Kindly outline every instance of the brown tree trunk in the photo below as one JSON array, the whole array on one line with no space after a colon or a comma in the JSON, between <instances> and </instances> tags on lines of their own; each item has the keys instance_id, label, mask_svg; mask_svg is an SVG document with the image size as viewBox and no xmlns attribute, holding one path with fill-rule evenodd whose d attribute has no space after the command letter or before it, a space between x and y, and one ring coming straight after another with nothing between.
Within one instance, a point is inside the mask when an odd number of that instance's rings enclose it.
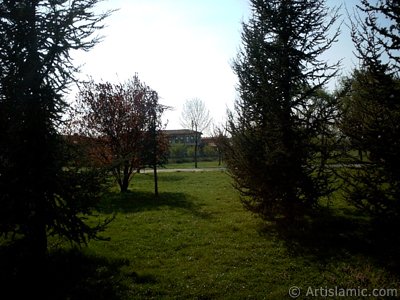
<instances>
[{"instance_id":1,"label":"brown tree trunk","mask_svg":"<svg viewBox=\"0 0 400 300\"><path fill-rule=\"evenodd\" d=\"M129 181L129 176L126 174L125 173L122 181L122 182L120 186L121 192L126 192L128 191Z\"/></svg>"},{"instance_id":2,"label":"brown tree trunk","mask_svg":"<svg viewBox=\"0 0 400 300\"><path fill-rule=\"evenodd\" d=\"M120 185L121 192L126 192L128 191L130 174L129 169L129 163L128 161L124 163L123 176L122 181Z\"/></svg>"},{"instance_id":3,"label":"brown tree trunk","mask_svg":"<svg viewBox=\"0 0 400 300\"><path fill-rule=\"evenodd\" d=\"M155 163L153 166L154 182L154 189L155 195L157 198L159 194L158 191L158 181L157 166Z\"/></svg>"}]
</instances>

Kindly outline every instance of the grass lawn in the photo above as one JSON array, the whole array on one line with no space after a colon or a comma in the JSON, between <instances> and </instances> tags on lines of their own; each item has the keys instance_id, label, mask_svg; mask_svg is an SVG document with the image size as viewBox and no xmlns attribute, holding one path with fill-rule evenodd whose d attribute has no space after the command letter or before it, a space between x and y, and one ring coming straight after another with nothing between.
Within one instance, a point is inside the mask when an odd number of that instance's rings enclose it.
<instances>
[{"instance_id":1,"label":"grass lawn","mask_svg":"<svg viewBox=\"0 0 400 300\"><path fill-rule=\"evenodd\" d=\"M231 179L223 171L197 172L159 173L160 199L154 199L152 191L153 183L151 174L137 174L132 183L131 192L120 194L116 189L110 192L99 207L99 214L106 217L116 212L116 218L102 235L112 238L110 241L91 241L88 248L78 251L53 251L51 258L53 263L48 272L48 280L53 298L67 299L290 299L287 292L292 285L299 287L302 293L298 299L312 298L308 286L314 289L325 288L379 288L396 289L400 288L399 271L398 244L387 236L375 235L364 218L341 202L330 206L329 212L311 225L303 225L291 231L264 222L243 209L236 192L231 185ZM358 300L363 297L351 297Z\"/></svg>"}]
</instances>

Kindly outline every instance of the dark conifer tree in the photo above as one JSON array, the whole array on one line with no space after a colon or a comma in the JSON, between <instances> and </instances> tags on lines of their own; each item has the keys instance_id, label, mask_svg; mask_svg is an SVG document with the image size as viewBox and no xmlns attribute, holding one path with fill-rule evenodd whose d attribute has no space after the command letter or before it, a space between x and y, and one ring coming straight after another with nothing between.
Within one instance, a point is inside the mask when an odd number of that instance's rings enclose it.
<instances>
[{"instance_id":1,"label":"dark conifer tree","mask_svg":"<svg viewBox=\"0 0 400 300\"><path fill-rule=\"evenodd\" d=\"M0 233L16 238L22 238L27 241L29 252L36 257L44 257L47 252L47 235L59 235L73 242L81 243L94 236L100 227L91 227L84 222L83 215L89 213L99 192L99 176L94 172L84 172L81 168L75 169L74 164L77 160L70 148L65 144L58 131L66 106L63 97L77 70L73 65L69 52L73 49L89 50L98 42L98 38L93 39L92 34L103 26L99 25L107 14L97 16L91 12L98 0L75 0L69 1L37 0L0 1Z\"/></svg>"},{"instance_id":2,"label":"dark conifer tree","mask_svg":"<svg viewBox=\"0 0 400 300\"><path fill-rule=\"evenodd\" d=\"M400 81L394 77L383 68L365 68L353 72L353 76L349 80L350 90L341 98L342 110L340 128L349 144L345 153L347 168L338 173L342 176L347 197L350 203L361 209L382 220L391 221L398 219L400 215L400 173L397 167L400 163L399 155L400 149L400 102Z\"/></svg>"},{"instance_id":3,"label":"dark conifer tree","mask_svg":"<svg viewBox=\"0 0 400 300\"><path fill-rule=\"evenodd\" d=\"M304 210L315 205L318 198L328 192L326 171L324 167L327 158L324 151L321 136L325 134L332 117L333 104L330 97L320 97L324 85L336 74L339 63L330 65L320 59L320 55L330 48L339 34L339 30L334 30L332 36L329 36L338 17L337 10L329 11L322 0L251 0L252 16L248 22L243 25L242 48L233 64L233 68L238 77L238 99L235 105L235 113L230 114L228 128L231 138L227 146L227 165L237 188L241 193L243 202L246 207L266 218L286 217L290 219L303 214Z\"/></svg>"}]
</instances>

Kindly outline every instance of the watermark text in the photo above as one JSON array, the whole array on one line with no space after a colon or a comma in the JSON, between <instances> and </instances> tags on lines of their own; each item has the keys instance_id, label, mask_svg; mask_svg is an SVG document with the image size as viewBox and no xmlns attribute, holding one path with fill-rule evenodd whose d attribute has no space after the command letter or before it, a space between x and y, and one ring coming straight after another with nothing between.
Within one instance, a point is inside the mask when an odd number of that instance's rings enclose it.
<instances>
[{"instance_id":1,"label":"watermark text","mask_svg":"<svg viewBox=\"0 0 400 300\"><path fill-rule=\"evenodd\" d=\"M294 299L299 297L301 295L308 297L344 297L348 298L353 297L398 297L400 294L399 290L395 288L384 288L368 289L359 287L357 288L326 287L312 287L302 288L295 286L291 286L288 291L289 296Z\"/></svg>"}]
</instances>

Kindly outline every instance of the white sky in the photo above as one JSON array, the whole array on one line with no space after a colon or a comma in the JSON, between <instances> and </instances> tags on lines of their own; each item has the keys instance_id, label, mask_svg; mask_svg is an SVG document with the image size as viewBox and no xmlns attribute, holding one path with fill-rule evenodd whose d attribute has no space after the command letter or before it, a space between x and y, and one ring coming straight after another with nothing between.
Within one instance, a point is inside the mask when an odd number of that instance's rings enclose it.
<instances>
[{"instance_id":1,"label":"white sky","mask_svg":"<svg viewBox=\"0 0 400 300\"><path fill-rule=\"evenodd\" d=\"M138 72L139 79L158 92L162 104L172 106L174 110L166 113L164 117L168 129L181 129L180 120L181 109L185 100L197 97L203 100L211 113L214 123L222 123L225 119L227 107L232 108L236 95L236 77L231 68L231 61L235 58L241 43L241 22L247 19L249 12L248 0L108 0L98 5L98 10L120 9L104 21L107 26L100 34L104 36L104 40L88 53L75 53L75 64L82 65L80 78L85 79L90 76L99 81L123 82ZM331 62L343 58L344 74L356 64L352 52L352 45L347 28L343 24L341 40L326 55ZM328 6L340 6L343 0L328 0ZM347 0L345 5L350 9L357 0ZM72 100L77 90L72 90ZM341 13L346 16L344 9Z\"/></svg>"}]
</instances>

